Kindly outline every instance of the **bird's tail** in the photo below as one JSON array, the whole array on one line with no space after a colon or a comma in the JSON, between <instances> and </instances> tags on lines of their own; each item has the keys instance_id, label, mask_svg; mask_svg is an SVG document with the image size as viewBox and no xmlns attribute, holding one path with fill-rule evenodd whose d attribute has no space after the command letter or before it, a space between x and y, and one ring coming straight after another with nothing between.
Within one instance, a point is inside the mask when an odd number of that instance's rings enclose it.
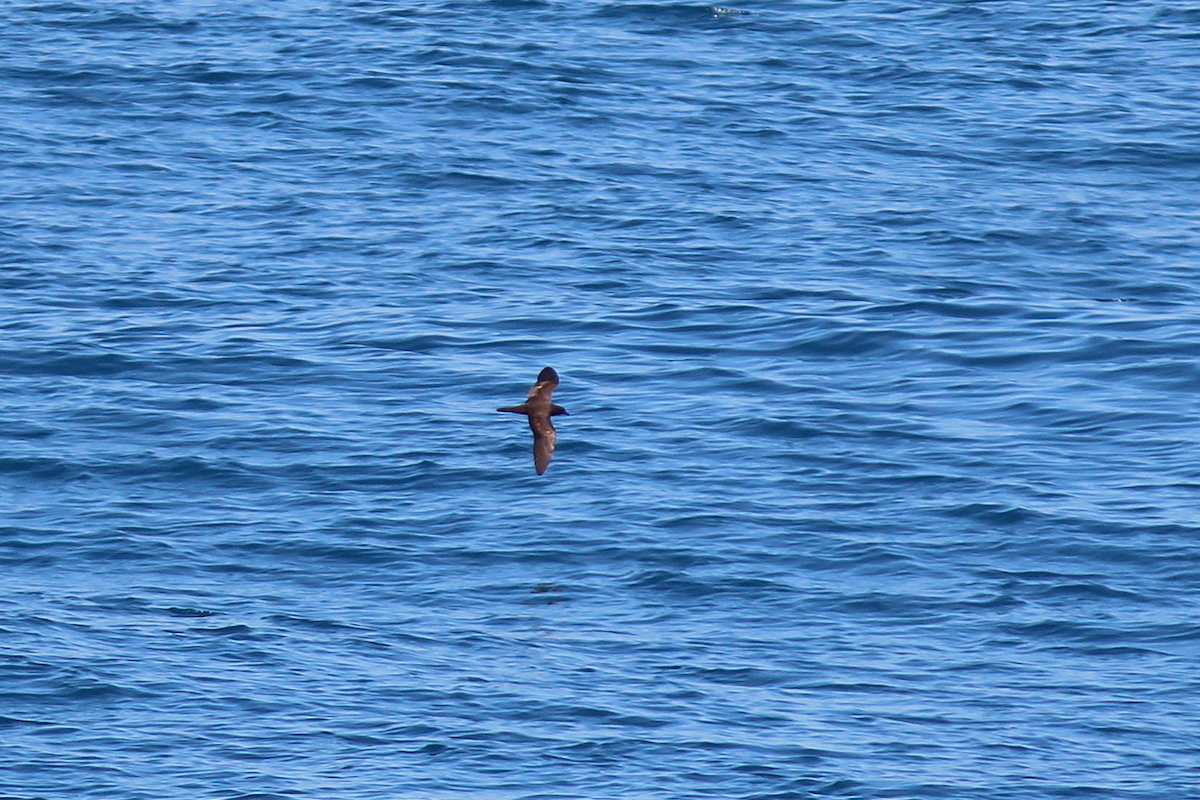
<instances>
[{"instance_id":1,"label":"bird's tail","mask_svg":"<svg viewBox=\"0 0 1200 800\"><path fill-rule=\"evenodd\" d=\"M527 404L522 404L514 407L506 407L498 408L497 411L502 412L508 412L524 414L528 413Z\"/></svg>"}]
</instances>

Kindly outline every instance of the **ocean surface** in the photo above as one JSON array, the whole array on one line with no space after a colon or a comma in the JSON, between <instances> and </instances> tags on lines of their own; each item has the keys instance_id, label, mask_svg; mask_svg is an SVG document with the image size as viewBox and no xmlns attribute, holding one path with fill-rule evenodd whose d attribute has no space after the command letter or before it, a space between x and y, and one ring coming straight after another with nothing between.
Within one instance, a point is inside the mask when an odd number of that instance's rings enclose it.
<instances>
[{"instance_id":1,"label":"ocean surface","mask_svg":"<svg viewBox=\"0 0 1200 800\"><path fill-rule=\"evenodd\" d=\"M0 44L0 800L820 800L1182 800L1200 796L1200 11L1186 2L746 0L735 7L613 0L97 1L4 4ZM534 475L529 427L496 407L519 403L544 365L560 372L557 454L545 476Z\"/></svg>"}]
</instances>

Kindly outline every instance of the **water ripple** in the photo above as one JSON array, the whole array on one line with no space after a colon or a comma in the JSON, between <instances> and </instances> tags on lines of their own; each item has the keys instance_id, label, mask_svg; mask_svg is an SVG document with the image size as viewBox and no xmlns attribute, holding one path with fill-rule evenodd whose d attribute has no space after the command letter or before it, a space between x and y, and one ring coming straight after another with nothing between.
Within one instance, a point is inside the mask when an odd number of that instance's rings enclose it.
<instances>
[{"instance_id":1,"label":"water ripple","mask_svg":"<svg viewBox=\"0 0 1200 800\"><path fill-rule=\"evenodd\" d=\"M222 7L148 2L129 7L26 1L9 9L0 73L5 229L1 232L2 518L6 789L19 797L537 797L1178 798L1194 792L1196 624L1196 297L1194 12L1181 8L1008 5L577 3L513 0ZM494 408L519 400L544 365L560 371L558 447L548 474L533 474L529 427Z\"/></svg>"}]
</instances>

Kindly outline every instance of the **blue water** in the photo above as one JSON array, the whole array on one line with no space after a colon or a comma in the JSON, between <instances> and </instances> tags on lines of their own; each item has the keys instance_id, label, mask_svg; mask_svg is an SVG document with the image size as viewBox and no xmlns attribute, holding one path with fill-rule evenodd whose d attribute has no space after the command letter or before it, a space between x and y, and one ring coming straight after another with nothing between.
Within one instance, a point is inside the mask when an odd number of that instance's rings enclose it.
<instances>
[{"instance_id":1,"label":"blue water","mask_svg":"<svg viewBox=\"0 0 1200 800\"><path fill-rule=\"evenodd\" d=\"M420 800L1165 799L1200 797L1200 104L1198 12L1182 2L745 1L732 9L673 2L100 0L6 4L0 34L0 798ZM527 425L494 409L519 402L545 365L560 372L557 455L544 477L534 475Z\"/></svg>"}]
</instances>

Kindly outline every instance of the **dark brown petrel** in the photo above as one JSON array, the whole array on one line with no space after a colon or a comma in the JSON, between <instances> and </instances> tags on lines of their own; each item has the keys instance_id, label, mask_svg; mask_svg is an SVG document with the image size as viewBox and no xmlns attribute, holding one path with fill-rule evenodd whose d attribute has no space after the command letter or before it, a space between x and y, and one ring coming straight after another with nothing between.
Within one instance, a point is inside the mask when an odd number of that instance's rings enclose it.
<instances>
[{"instance_id":1,"label":"dark brown petrel","mask_svg":"<svg viewBox=\"0 0 1200 800\"><path fill-rule=\"evenodd\" d=\"M535 468L538 476L544 473L551 459L556 443L556 431L550 420L550 416L569 415L564 408L551 402L551 394L559 382L557 374L553 368L547 367L540 372L536 382L529 391L527 401L519 406L498 408L497 411L526 414L534 437L533 447Z\"/></svg>"}]
</instances>

